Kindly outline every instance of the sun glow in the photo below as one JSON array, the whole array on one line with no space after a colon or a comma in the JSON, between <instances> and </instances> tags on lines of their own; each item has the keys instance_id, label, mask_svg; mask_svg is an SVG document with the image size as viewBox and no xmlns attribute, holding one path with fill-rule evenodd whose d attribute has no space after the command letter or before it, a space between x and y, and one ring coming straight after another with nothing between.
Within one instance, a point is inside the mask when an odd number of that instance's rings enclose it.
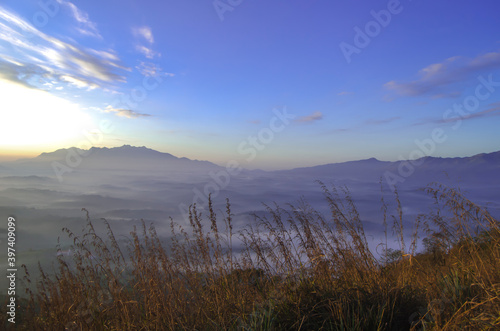
<instances>
[{"instance_id":1,"label":"sun glow","mask_svg":"<svg viewBox=\"0 0 500 331\"><path fill-rule=\"evenodd\" d=\"M29 88L8 82L0 79L0 124L0 148L32 149L35 147L65 145L82 136L83 130L92 127L92 120L90 116L79 109L78 105L53 95L48 92Z\"/></svg>"}]
</instances>

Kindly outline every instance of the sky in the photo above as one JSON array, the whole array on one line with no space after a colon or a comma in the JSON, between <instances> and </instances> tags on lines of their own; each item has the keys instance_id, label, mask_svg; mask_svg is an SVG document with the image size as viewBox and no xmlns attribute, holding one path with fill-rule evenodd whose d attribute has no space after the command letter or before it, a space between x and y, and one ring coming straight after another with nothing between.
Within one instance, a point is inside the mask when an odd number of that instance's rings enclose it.
<instances>
[{"instance_id":1,"label":"sky","mask_svg":"<svg viewBox=\"0 0 500 331\"><path fill-rule=\"evenodd\" d=\"M413 159L423 156L456 157L500 150L500 26L498 1L457 1L393 0L388 1L306 0L176 0L154 1L4 0L0 5L0 161L33 156L63 148L115 147L124 145L145 146L181 157L210 161L222 165L234 159L248 169L284 169L375 157L381 160Z\"/></svg>"}]
</instances>

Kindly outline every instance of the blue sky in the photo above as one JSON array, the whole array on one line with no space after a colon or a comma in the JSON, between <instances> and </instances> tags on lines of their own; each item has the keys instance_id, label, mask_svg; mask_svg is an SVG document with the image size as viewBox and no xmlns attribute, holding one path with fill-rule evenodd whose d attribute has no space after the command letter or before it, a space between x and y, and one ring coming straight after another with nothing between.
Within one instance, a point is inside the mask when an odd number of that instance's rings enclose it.
<instances>
[{"instance_id":1,"label":"blue sky","mask_svg":"<svg viewBox=\"0 0 500 331\"><path fill-rule=\"evenodd\" d=\"M26 1L7 0L0 3L0 90L2 129L0 133L0 161L71 147L111 147L125 145L146 146L178 156L207 160L220 164L234 159L247 168L280 169L375 157L384 160L406 159L425 155L440 156L463 156L500 150L500 38L499 3L492 0L482 1L480 6L472 1L397 1L263 0L76 1L56 0ZM284 121L276 122L277 113L290 115Z\"/></svg>"}]
</instances>

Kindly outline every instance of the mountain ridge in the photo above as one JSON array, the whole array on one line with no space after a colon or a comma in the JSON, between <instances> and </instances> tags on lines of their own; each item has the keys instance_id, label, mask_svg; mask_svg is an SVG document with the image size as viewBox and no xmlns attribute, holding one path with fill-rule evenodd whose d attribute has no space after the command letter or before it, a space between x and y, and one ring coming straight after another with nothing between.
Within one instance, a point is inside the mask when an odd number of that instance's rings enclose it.
<instances>
[{"instance_id":1,"label":"mountain ridge","mask_svg":"<svg viewBox=\"0 0 500 331\"><path fill-rule=\"evenodd\" d=\"M38 163L55 162L55 161L63 163L69 158L82 158L82 164L93 168L100 167L107 169L115 167L119 169L125 167L132 158L142 166L148 168L153 161L164 164L185 166L189 165L198 168L206 167L216 169L224 168L210 161L175 156L169 153L159 151L143 146L124 145L119 147L92 147L86 150L75 147L58 149L52 152L45 152L35 157L0 163L0 170L6 170L13 166L34 165ZM367 159L321 164L312 166L270 171L259 170L268 173L280 173L312 171L316 170L320 171L339 170L350 172L359 171L358 167L370 169L388 169L396 167L402 163L408 162L422 167L434 164L453 166L453 164L467 165L480 164L500 164L500 151L488 153L479 153L471 156L459 157L443 157L425 156L419 159L390 161L379 160L373 157Z\"/></svg>"},{"instance_id":2,"label":"mountain ridge","mask_svg":"<svg viewBox=\"0 0 500 331\"><path fill-rule=\"evenodd\" d=\"M413 160L404 159L402 160L390 161L378 160L377 158L373 157L366 159L355 160L349 161L329 163L312 166L306 167L299 167L290 169L282 170L277 171L289 171L310 168L344 164L365 163L371 162L372 163L383 163L387 164L392 163L392 164L402 162L411 162L418 163L423 160L425 161L430 160L460 160L469 159L474 160L487 158L487 161L500 161L500 151L496 151L489 153L481 153L463 157L446 157L430 156L426 156Z\"/></svg>"},{"instance_id":3,"label":"mountain ridge","mask_svg":"<svg viewBox=\"0 0 500 331\"><path fill-rule=\"evenodd\" d=\"M7 162L0 164L0 172L5 173L14 172L18 175L48 175L54 172L56 168L65 173L72 172L75 168L85 170L122 171L132 171L150 173L162 173L169 172L176 173L181 172L186 174L190 172L205 172L209 170L218 170L222 167L208 161L202 160L193 160L183 157L177 157L171 154L157 151L144 146L138 147L127 145L122 146L110 148L106 147L93 147L87 150L74 147L59 149L52 152L45 152L35 157L27 159L26 158Z\"/></svg>"}]
</instances>

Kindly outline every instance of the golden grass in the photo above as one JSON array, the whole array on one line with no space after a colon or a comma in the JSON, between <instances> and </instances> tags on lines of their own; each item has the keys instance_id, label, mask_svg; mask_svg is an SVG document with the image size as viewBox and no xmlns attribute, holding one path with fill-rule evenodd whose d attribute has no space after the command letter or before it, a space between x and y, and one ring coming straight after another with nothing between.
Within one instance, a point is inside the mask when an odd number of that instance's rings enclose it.
<instances>
[{"instance_id":1,"label":"golden grass","mask_svg":"<svg viewBox=\"0 0 500 331\"><path fill-rule=\"evenodd\" d=\"M278 206L267 207L268 217L255 216L256 222L237 234L233 233L232 216L229 202L222 218L214 212L211 199L205 219L193 204L189 213L190 232L171 221L172 240L167 243L161 241L153 227L142 223L142 229L133 229L127 249L120 246L107 222L107 238L99 237L87 212L87 231L79 237L68 229L64 230L73 241L75 254L71 260L58 256L58 271L52 276L43 271L40 279L32 280L27 270L25 280L29 288L29 300L22 303L23 313L15 329L38 330L457 330L500 329L500 223L486 211L468 200L457 190L438 185L430 185L425 189L436 201L436 210L415 220L414 234L409 243L405 243L402 209L396 192L397 214L391 222L400 246L398 250L387 249L387 241L380 244L384 252L382 257L376 257L368 246L361 220L348 190L329 189L321 183L331 215L321 215L303 200L284 209ZM418 237L422 230L426 232L425 251L417 253ZM389 228L386 202L382 201L386 234ZM241 250L234 247L235 241L243 244Z\"/></svg>"}]
</instances>

